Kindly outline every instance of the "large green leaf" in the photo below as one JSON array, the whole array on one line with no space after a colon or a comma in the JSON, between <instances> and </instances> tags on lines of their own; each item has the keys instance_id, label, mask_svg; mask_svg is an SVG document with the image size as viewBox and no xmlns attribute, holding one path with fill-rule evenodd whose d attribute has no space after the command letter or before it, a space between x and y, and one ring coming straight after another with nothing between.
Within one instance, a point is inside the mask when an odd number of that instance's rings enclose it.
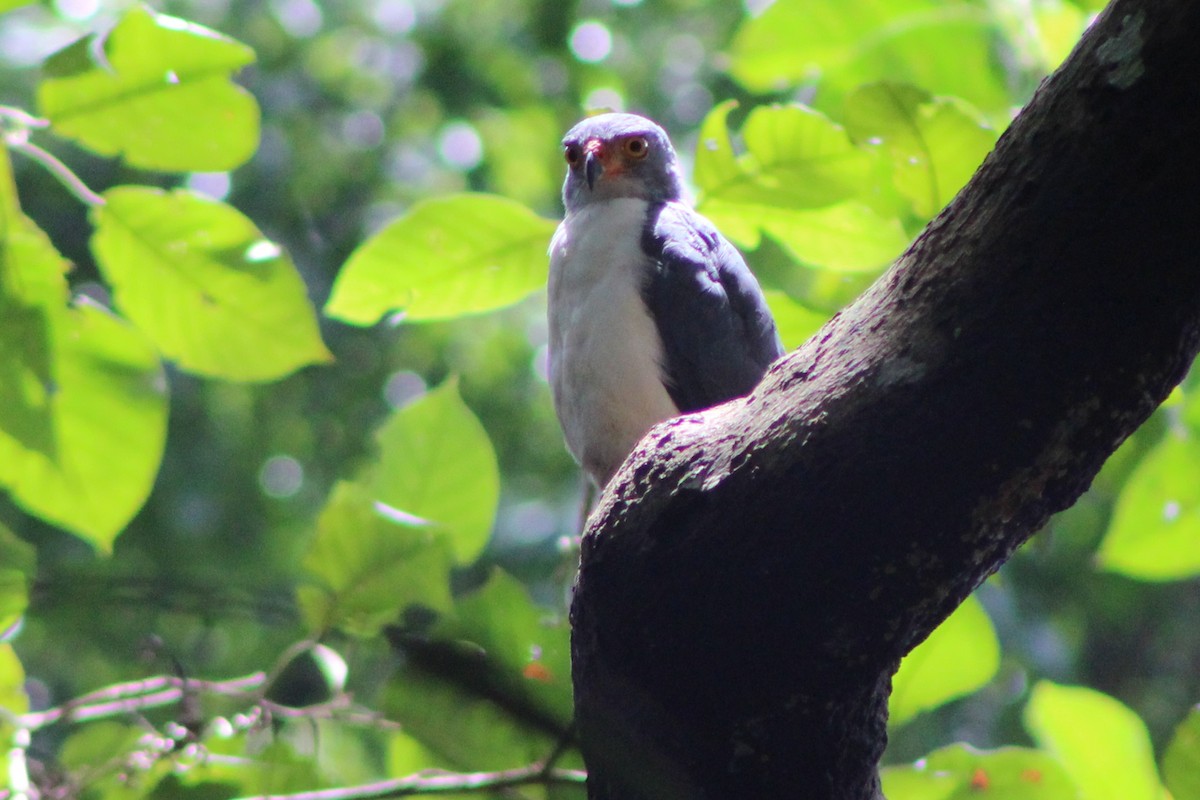
<instances>
[{"instance_id":1,"label":"large green leaf","mask_svg":"<svg viewBox=\"0 0 1200 800\"><path fill-rule=\"evenodd\" d=\"M1200 706L1192 709L1184 720L1176 729L1173 737L1164 755L1162 764L1165 781L1174 800L1200 800Z\"/></svg>"},{"instance_id":2,"label":"large green leaf","mask_svg":"<svg viewBox=\"0 0 1200 800\"><path fill-rule=\"evenodd\" d=\"M853 145L843 128L813 109L797 104L782 106L760 106L750 112L740 132L746 149L742 155L734 157L725 118L734 105L727 103L714 109L704 123L696 157L695 180L705 198L730 202L744 201L796 209L824 207L866 192L869 187L872 166L870 157Z\"/></svg>"},{"instance_id":3,"label":"large green leaf","mask_svg":"<svg viewBox=\"0 0 1200 800\"><path fill-rule=\"evenodd\" d=\"M725 120L733 105L727 103L715 109L704 122L697 154L696 178L702 193L701 209L730 239L745 249L758 249L763 233L773 237L794 257L807 263L838 271L877 271L899 255L910 240L898 219L882 213L855 196L870 191L871 159L852 145L842 129L818 113L801 106L758 108L751 113L741 131L747 151L735 156Z\"/></svg>"},{"instance_id":4,"label":"large green leaf","mask_svg":"<svg viewBox=\"0 0 1200 800\"><path fill-rule=\"evenodd\" d=\"M959 96L992 113L1003 113L1012 101L993 49L999 32L985 5L964 0L847 0L835 3L814 3L807 0L779 0L759 16L745 21L732 42L731 75L754 92L779 91L801 81L817 81L819 103L832 108L841 94L862 83L886 78L914 83L939 94Z\"/></svg>"},{"instance_id":5,"label":"large green leaf","mask_svg":"<svg viewBox=\"0 0 1200 800\"><path fill-rule=\"evenodd\" d=\"M309 629L318 634L335 627L362 636L376 635L384 625L395 622L406 607L416 603L434 610L450 609L449 576L451 559L447 543L440 538L433 525L400 516L376 505L364 487L346 482L336 486L318 520L316 536L304 558L303 567L313 582L298 589L298 601Z\"/></svg>"},{"instance_id":6,"label":"large green leaf","mask_svg":"<svg viewBox=\"0 0 1200 800\"><path fill-rule=\"evenodd\" d=\"M885 768L881 773L884 792L889 800L969 800L982 797L992 800L1069 800L1078 796L1074 784L1059 764L1046 753L1024 748L1004 748L992 751L978 751L964 745L956 744L935 751L911 766Z\"/></svg>"},{"instance_id":7,"label":"large green leaf","mask_svg":"<svg viewBox=\"0 0 1200 800\"><path fill-rule=\"evenodd\" d=\"M355 325L373 325L386 313L399 309L409 321L446 319L494 310L518 301L545 285L548 266L547 248L556 223L540 217L517 202L492 195L472 194L431 199L420 203L360 246L349 258L335 282L325 314Z\"/></svg>"},{"instance_id":8,"label":"large green leaf","mask_svg":"<svg viewBox=\"0 0 1200 800\"><path fill-rule=\"evenodd\" d=\"M110 551L113 540L143 504L152 487L165 444L167 410L165 377L155 351L140 333L102 309L86 306L64 311L53 345L55 387L48 401L54 433L54 446L51 452L27 449L0 431L0 462L8 468L3 476L15 500L28 511L77 534L101 550Z\"/></svg>"},{"instance_id":9,"label":"large green leaf","mask_svg":"<svg viewBox=\"0 0 1200 800\"><path fill-rule=\"evenodd\" d=\"M21 507L86 539L101 550L108 550L117 534L142 505L151 488L164 446L166 419L165 383L157 356L142 334L100 309L86 305L72 309L65 307L64 262L46 236L19 212L4 175L0 177L0 364L0 480Z\"/></svg>"},{"instance_id":10,"label":"large green leaf","mask_svg":"<svg viewBox=\"0 0 1200 800\"><path fill-rule=\"evenodd\" d=\"M0 150L0 435L14 438L22 447L53 456L54 436L50 397L54 383L52 353L55 322L65 307L68 290L64 276L67 266L42 230L21 212L7 154ZM0 484L16 480L15 464L0 463Z\"/></svg>"},{"instance_id":11,"label":"large green leaf","mask_svg":"<svg viewBox=\"0 0 1200 800\"><path fill-rule=\"evenodd\" d=\"M121 186L105 192L106 204L91 210L96 229L90 245L105 276L112 286L116 305L155 342L163 354L183 368L207 376L239 380L273 380L305 365L329 360L306 289L292 261L278 245L266 239L250 220L229 205L186 191L165 192L145 187Z\"/></svg>"},{"instance_id":12,"label":"large green leaf","mask_svg":"<svg viewBox=\"0 0 1200 800\"><path fill-rule=\"evenodd\" d=\"M28 604L28 590L35 576L36 570L36 552L33 546L18 537L6 526L0 523L0 641L4 640L14 626L22 617Z\"/></svg>"},{"instance_id":13,"label":"large green leaf","mask_svg":"<svg viewBox=\"0 0 1200 800\"><path fill-rule=\"evenodd\" d=\"M1150 739L1144 723L1134 712L1113 698L1089 688L1061 686L1042 680L1034 688L1025 711L1025 725L1040 746L1057 757L1080 790L1082 800L1161 800L1163 790L1156 771Z\"/></svg>"},{"instance_id":14,"label":"large green leaf","mask_svg":"<svg viewBox=\"0 0 1200 800\"><path fill-rule=\"evenodd\" d=\"M916 214L927 219L935 215L967 182L996 142L997 134L968 104L953 98L936 98L922 89L892 82L882 82L860 87L847 98L844 113L847 129L856 140L885 153L892 166L892 179L897 190L911 201Z\"/></svg>"},{"instance_id":15,"label":"large green leaf","mask_svg":"<svg viewBox=\"0 0 1200 800\"><path fill-rule=\"evenodd\" d=\"M999 666L999 644L991 622L979 601L972 595L922 643L904 658L894 678L889 707L890 724L898 725L921 713L979 689L992 679Z\"/></svg>"},{"instance_id":16,"label":"large green leaf","mask_svg":"<svg viewBox=\"0 0 1200 800\"><path fill-rule=\"evenodd\" d=\"M255 60L251 48L198 25L136 6L127 10L117 25L107 35L84 38L52 57L46 64L46 77L38 88L38 107L55 131L104 156L122 155L130 164L147 169L182 171L218 171L231 169L248 160L258 146L260 110L252 96L229 79L232 73Z\"/></svg>"},{"instance_id":17,"label":"large green leaf","mask_svg":"<svg viewBox=\"0 0 1200 800\"><path fill-rule=\"evenodd\" d=\"M499 469L491 442L481 424L460 397L456 381L451 380L395 412L376 435L381 455L364 482L374 498L398 510L437 525L449 541L456 558L461 562L475 560L487 542L496 513L499 494Z\"/></svg>"},{"instance_id":18,"label":"large green leaf","mask_svg":"<svg viewBox=\"0 0 1200 800\"><path fill-rule=\"evenodd\" d=\"M1097 560L1104 568L1143 579L1168 580L1190 577L1200 572L1200 444L1194 436L1171 432L1142 458L1122 488L1117 500L1110 526L1098 552Z\"/></svg>"},{"instance_id":19,"label":"large green leaf","mask_svg":"<svg viewBox=\"0 0 1200 800\"><path fill-rule=\"evenodd\" d=\"M746 250L756 249L761 241L761 234L769 235L796 258L813 265L840 272L876 272L886 266L903 252L910 240L898 219L881 215L865 204L849 201L818 209L789 209L773 206L768 201L754 202L749 200L726 202L714 198L706 201L701 209L726 236Z\"/></svg>"}]
</instances>

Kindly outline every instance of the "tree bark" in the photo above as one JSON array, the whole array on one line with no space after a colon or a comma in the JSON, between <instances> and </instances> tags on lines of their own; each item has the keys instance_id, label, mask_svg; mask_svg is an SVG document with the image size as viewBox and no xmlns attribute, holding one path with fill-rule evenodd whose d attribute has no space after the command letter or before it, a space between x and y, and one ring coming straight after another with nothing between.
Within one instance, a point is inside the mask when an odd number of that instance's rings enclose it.
<instances>
[{"instance_id":1,"label":"tree bark","mask_svg":"<svg viewBox=\"0 0 1200 800\"><path fill-rule=\"evenodd\" d=\"M802 348L777 362L750 398L656 426L610 484L585 536L572 617L577 721L593 798L854 798L879 796L878 760L886 744L886 699L897 662L1054 513L1076 500L1111 453L1179 383L1200 345L1200 8L1196 0L1116 0L1001 139L975 177L887 274Z\"/></svg>"}]
</instances>

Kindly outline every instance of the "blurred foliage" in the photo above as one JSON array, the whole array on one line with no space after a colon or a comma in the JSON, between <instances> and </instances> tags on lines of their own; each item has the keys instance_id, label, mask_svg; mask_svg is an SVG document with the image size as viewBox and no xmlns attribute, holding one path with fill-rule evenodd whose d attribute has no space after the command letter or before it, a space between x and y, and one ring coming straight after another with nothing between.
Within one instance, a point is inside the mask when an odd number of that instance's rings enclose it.
<instances>
[{"instance_id":1,"label":"blurred foliage","mask_svg":"<svg viewBox=\"0 0 1200 800\"><path fill-rule=\"evenodd\" d=\"M0 2L0 327L0 732L6 743L10 797L36 790L91 797L227 797L361 783L430 769L509 770L561 752L561 768L582 766L570 743L570 684L565 607L580 519L580 479L561 442L545 382L544 253L559 210L560 134L589 108L622 107L652 115L673 132L703 210L746 252L791 348L866 287L965 183L1040 79L1068 54L1100 0L782 0L741 4L682 0L376 0L348 5L299 0L168 0L152 9L120 1ZM1200 679L1200 538L1197 534L1200 380L1194 377L1112 458L1092 488L906 660L896 678L886 787L890 797L1156 797L1197 798ZM518 790L527 797L582 797L579 786L531 778Z\"/></svg>"}]
</instances>

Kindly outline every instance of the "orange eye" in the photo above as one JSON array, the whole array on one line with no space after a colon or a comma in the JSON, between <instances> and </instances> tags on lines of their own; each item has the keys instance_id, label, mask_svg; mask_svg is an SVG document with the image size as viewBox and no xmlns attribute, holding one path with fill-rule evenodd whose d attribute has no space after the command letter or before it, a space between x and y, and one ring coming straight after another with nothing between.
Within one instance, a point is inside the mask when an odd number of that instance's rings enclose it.
<instances>
[{"instance_id":1,"label":"orange eye","mask_svg":"<svg viewBox=\"0 0 1200 800\"><path fill-rule=\"evenodd\" d=\"M582 155L582 148L576 143L566 144L564 149L565 159L568 165L573 167L581 161Z\"/></svg>"},{"instance_id":2,"label":"orange eye","mask_svg":"<svg viewBox=\"0 0 1200 800\"><path fill-rule=\"evenodd\" d=\"M625 154L632 158L637 159L643 158L648 154L650 146L648 140L644 137L637 136L624 140L623 147Z\"/></svg>"}]
</instances>

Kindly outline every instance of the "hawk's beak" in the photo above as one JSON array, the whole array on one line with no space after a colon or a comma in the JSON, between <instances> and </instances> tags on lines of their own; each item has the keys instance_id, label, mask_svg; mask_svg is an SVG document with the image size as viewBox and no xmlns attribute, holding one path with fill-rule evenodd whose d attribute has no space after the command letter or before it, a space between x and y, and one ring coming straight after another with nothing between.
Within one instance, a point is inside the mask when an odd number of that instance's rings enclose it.
<instances>
[{"instance_id":1,"label":"hawk's beak","mask_svg":"<svg viewBox=\"0 0 1200 800\"><path fill-rule=\"evenodd\" d=\"M585 146L584 175L590 190L594 188L595 181L603 171L601 144L598 140L593 139L587 142Z\"/></svg>"},{"instance_id":2,"label":"hawk's beak","mask_svg":"<svg viewBox=\"0 0 1200 800\"><path fill-rule=\"evenodd\" d=\"M589 152L585 155L584 172L589 189L593 189L596 180L603 168L600 158L595 152Z\"/></svg>"}]
</instances>

